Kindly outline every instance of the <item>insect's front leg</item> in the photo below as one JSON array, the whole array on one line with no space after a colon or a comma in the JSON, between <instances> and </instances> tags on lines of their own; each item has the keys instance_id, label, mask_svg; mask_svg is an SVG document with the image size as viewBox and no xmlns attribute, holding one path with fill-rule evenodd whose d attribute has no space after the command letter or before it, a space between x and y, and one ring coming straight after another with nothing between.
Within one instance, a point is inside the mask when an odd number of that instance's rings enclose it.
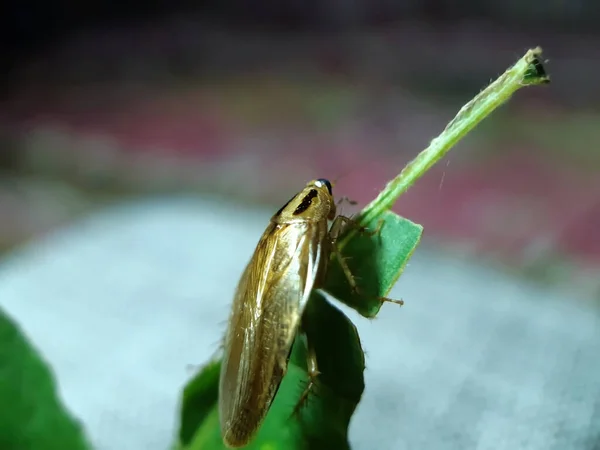
<instances>
[{"instance_id":1,"label":"insect's front leg","mask_svg":"<svg viewBox=\"0 0 600 450\"><path fill-rule=\"evenodd\" d=\"M317 379L320 374L318 369L316 353L311 341L306 333L304 335L307 347L307 370L309 378L308 383L293 411L293 415L296 416L304 405L307 403L309 395L316 385Z\"/></svg>"},{"instance_id":2,"label":"insect's front leg","mask_svg":"<svg viewBox=\"0 0 600 450\"><path fill-rule=\"evenodd\" d=\"M359 233L364 234L368 236L374 236L380 233L384 223L384 219L380 219L377 226L375 230L370 230L366 227L359 225L354 219L342 215L338 215L334 220L331 227L330 232L331 237L335 241L346 229L349 226L353 227L357 229Z\"/></svg>"},{"instance_id":3,"label":"insect's front leg","mask_svg":"<svg viewBox=\"0 0 600 450\"><path fill-rule=\"evenodd\" d=\"M337 239L344 230L346 226L353 226L357 228L360 233L372 236L377 234L380 232L384 222L383 219L380 220L376 229L371 231L365 227L361 226L355 221L350 218L341 215L336 217L331 227L330 231L332 250L352 290L359 295L366 296L359 289L356 282L356 278L352 273L345 259L341 253L337 244ZM404 304L403 300L397 300L386 297L373 296L382 302L388 302L402 305Z\"/></svg>"}]
</instances>

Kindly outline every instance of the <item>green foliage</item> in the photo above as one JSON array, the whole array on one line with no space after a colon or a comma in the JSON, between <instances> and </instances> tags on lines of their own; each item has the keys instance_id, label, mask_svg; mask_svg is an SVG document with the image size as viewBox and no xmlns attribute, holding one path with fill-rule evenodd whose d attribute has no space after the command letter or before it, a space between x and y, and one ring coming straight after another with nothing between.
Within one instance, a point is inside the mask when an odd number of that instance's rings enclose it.
<instances>
[{"instance_id":1,"label":"green foliage","mask_svg":"<svg viewBox=\"0 0 600 450\"><path fill-rule=\"evenodd\" d=\"M329 268L327 283L325 290L330 294L355 310L365 317L372 318L376 316L382 304L379 298L387 295L403 271L405 266L419 243L423 227L386 210L381 216L374 219L365 225L368 231L378 231L373 236L368 233L355 233L341 250L344 259L351 272L355 277L358 287L358 292L353 292L337 260L333 260Z\"/></svg>"},{"instance_id":2,"label":"green foliage","mask_svg":"<svg viewBox=\"0 0 600 450\"><path fill-rule=\"evenodd\" d=\"M0 310L0 450L84 450L89 448L81 426L65 409L58 397L54 377L50 370L13 322Z\"/></svg>"}]
</instances>

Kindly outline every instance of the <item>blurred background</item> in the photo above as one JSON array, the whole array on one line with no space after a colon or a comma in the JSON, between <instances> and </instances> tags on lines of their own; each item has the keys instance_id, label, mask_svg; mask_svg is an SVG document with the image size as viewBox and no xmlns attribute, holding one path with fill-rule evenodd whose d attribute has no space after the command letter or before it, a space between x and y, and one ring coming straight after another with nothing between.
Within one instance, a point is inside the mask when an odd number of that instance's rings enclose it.
<instances>
[{"instance_id":1,"label":"blurred background","mask_svg":"<svg viewBox=\"0 0 600 450\"><path fill-rule=\"evenodd\" d=\"M187 197L208 199L204 211L211 220L234 220L240 234L245 231L245 215L230 216L237 207L273 212L310 179L321 177L337 180L335 195L349 197L364 205L444 128L461 106L532 47L542 46L552 80L549 86L524 89L476 129L398 202L394 211L424 226L423 251L441 267L460 265L461 287L452 296L474 295L467 287L482 275L474 268L483 262L502 278L503 290L526 283L526 299L556 295L561 316L565 303L597 307L600 296L600 126L600 85L597 81L600 63L600 3L590 0L568 1L425 0L267 1L129 2L21 2L6 0L0 8L2 43L0 99L0 248L10 265L24 244L48 236L98 212L109 210L96 232L108 234L123 212L135 222L130 235L154 236L137 209L117 205L151 205L154 200ZM248 246L228 256L243 266L269 214L264 212L246 229ZM556 444L556 448L598 448L600 404L587 416L591 432L585 446ZM586 311L591 338L576 342L599 342L597 309ZM84 267L73 263L63 273L72 289ZM182 240L181 228L185 213L162 239ZM105 256L115 265L123 255L108 252ZM68 248L68 233L54 248ZM156 248L153 263L166 265ZM482 448L457 440L458 448ZM133 262L122 270L127 278L133 271ZM212 236L226 239L215 224ZM523 448L552 448L539 442ZM235 266L230 275L235 279L242 267ZM202 234L194 245L202 253ZM483 287L474 298L486 300ZM542 334L539 348L547 348Z\"/></svg>"},{"instance_id":2,"label":"blurred background","mask_svg":"<svg viewBox=\"0 0 600 450\"><path fill-rule=\"evenodd\" d=\"M92 208L119 197L161 192L209 192L245 202L282 203L307 180L317 176L340 180L335 192L365 203L446 125L447 121L469 99L531 47L541 44L553 79L552 87L524 90L475 131L398 203L396 211L426 227L426 236L462 255L487 255L510 269L599 294L600 239L595 232L600 221L600 189L597 115L600 102L600 88L596 80L600 41L595 25L600 18L600 7L593 1L464 2L422 1L241 2L242 1L156 2L149 6L134 4L125 8L109 2L81 4L4 2L2 8L3 77L0 116L0 215L0 247L7 248L69 221Z\"/></svg>"}]
</instances>

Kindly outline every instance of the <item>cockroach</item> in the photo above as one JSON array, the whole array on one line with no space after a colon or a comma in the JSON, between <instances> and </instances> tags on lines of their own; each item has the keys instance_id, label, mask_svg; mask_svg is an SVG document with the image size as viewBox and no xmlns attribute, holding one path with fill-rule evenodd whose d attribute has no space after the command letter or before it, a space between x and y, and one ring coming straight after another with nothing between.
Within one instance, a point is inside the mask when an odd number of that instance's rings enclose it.
<instances>
[{"instance_id":1,"label":"cockroach","mask_svg":"<svg viewBox=\"0 0 600 450\"><path fill-rule=\"evenodd\" d=\"M273 215L241 277L235 294L224 343L224 353L221 367L219 391L219 410L222 438L226 447L235 448L247 445L255 436L269 409L286 372L293 342L301 327L303 312L312 292L324 285L327 269L332 253L336 255L352 288L356 290L356 283L346 264L335 247L335 240L345 224L351 223L351 219L337 215L331 184L327 179L317 179L310 182ZM313 347L309 341L307 346L309 390L319 373ZM398 304L402 301L381 298Z\"/></svg>"}]
</instances>

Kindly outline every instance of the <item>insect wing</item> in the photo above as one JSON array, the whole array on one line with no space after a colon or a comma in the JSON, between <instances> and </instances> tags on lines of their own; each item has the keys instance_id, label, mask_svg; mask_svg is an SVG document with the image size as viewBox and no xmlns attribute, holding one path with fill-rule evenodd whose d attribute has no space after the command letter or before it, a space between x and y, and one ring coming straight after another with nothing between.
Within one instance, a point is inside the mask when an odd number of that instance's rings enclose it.
<instances>
[{"instance_id":1,"label":"insect wing","mask_svg":"<svg viewBox=\"0 0 600 450\"><path fill-rule=\"evenodd\" d=\"M322 224L307 222L282 225L271 224L262 236L237 288L225 342L225 351L220 376L219 405L222 435L225 443L232 447L244 446L257 431L269 408L287 368L287 362L305 304L308 300L318 274L322 250Z\"/></svg>"}]
</instances>

